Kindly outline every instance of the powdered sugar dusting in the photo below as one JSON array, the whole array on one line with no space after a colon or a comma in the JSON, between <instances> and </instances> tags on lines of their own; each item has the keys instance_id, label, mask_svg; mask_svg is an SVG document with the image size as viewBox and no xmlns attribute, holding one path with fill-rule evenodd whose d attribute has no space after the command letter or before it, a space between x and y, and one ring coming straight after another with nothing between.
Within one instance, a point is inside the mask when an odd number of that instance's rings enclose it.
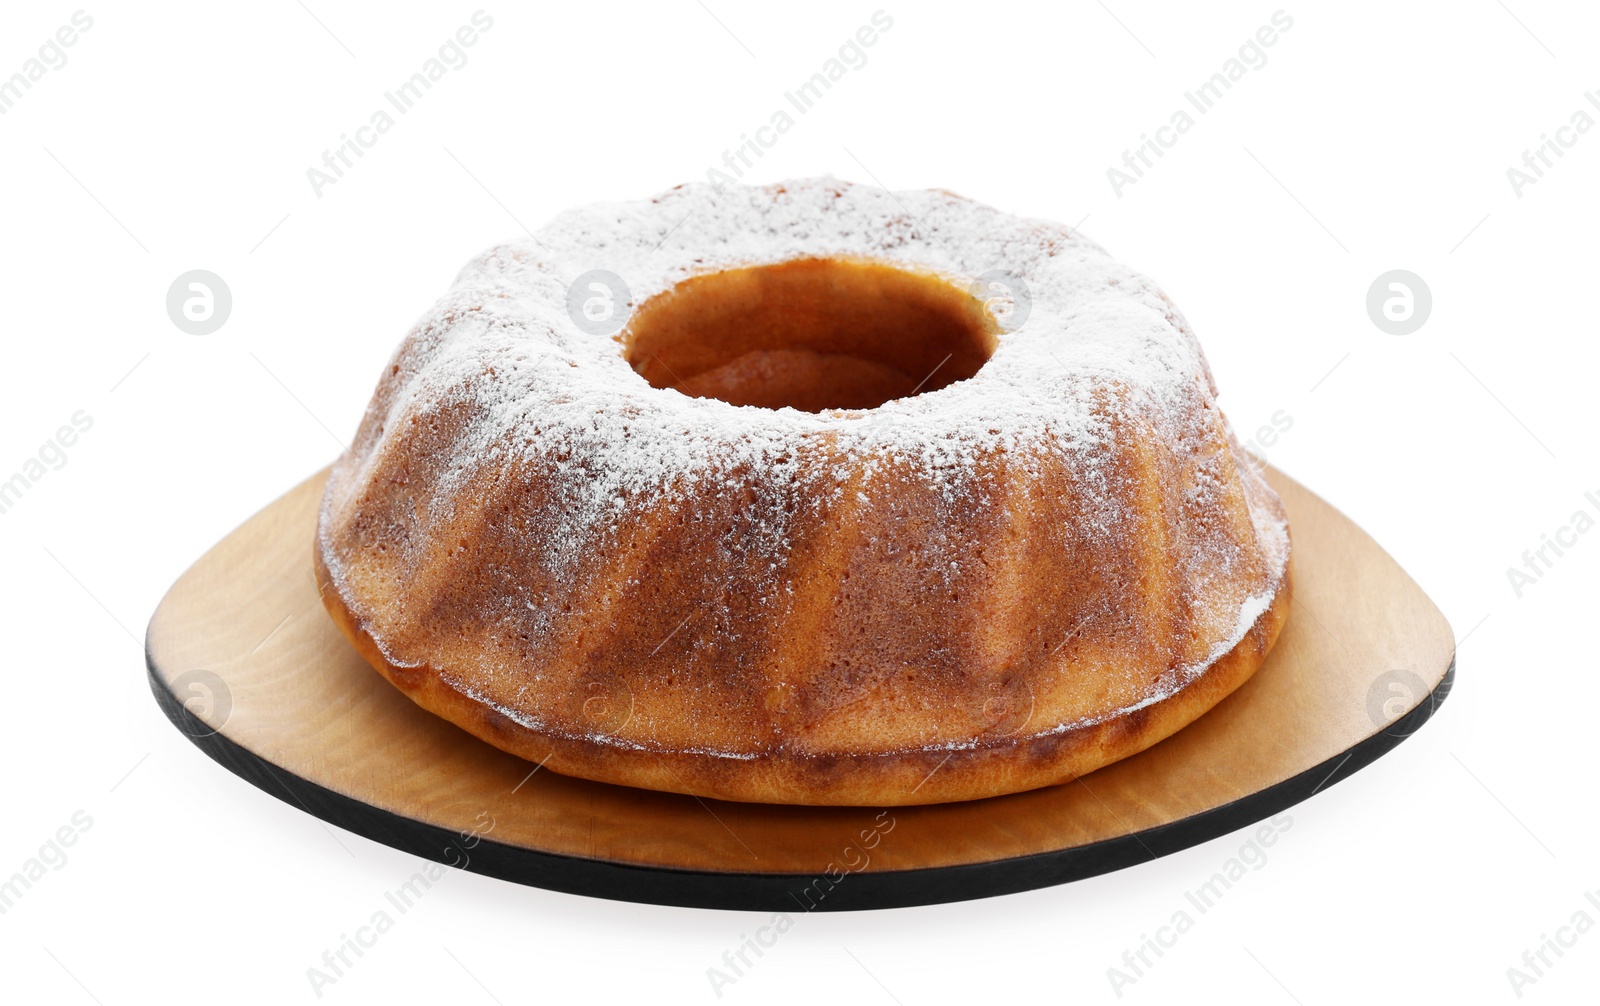
<instances>
[{"instance_id":1,"label":"powdered sugar dusting","mask_svg":"<svg viewBox=\"0 0 1600 1006\"><path fill-rule=\"evenodd\" d=\"M446 493L484 464L504 464L503 452L520 440L566 441L589 475L571 506L575 531L605 523L612 507L679 483L691 491L700 479L736 469L792 477L796 442L828 435L844 462L870 472L884 459L913 460L929 470L970 468L994 450L1048 445L1093 463L1106 438L1108 389L1121 389L1143 413L1179 415L1208 390L1199 346L1158 288L1085 238L1058 225L1019 218L934 190L899 193L823 180L759 189L688 184L649 201L591 206L563 213L531 239L493 249L469 265L419 328L419 344L404 362L418 371L390 406L390 414L443 407L461 396L471 399L474 435L458 450L459 469L439 487ZM625 361L615 338L582 332L566 314L567 287L586 270L607 269L627 281L636 305L696 274L825 255L870 258L942 273L963 285L996 268L1021 277L1032 295L1032 310L1021 329L1002 333L997 351L974 378L865 411L812 413L738 406L652 387Z\"/></svg>"}]
</instances>

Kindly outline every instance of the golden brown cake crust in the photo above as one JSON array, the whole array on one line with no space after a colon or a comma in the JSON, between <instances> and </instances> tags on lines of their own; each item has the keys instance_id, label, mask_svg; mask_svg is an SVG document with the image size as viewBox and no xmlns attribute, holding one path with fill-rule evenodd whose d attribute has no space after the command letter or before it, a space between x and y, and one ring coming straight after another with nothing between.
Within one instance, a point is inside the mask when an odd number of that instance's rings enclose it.
<instances>
[{"instance_id":1,"label":"golden brown cake crust","mask_svg":"<svg viewBox=\"0 0 1600 1006\"><path fill-rule=\"evenodd\" d=\"M1194 333L1159 288L1066 227L1012 217L945 193L896 193L822 180L724 192L689 185L645 203L574 210L528 240L481 256L407 338L381 382L351 448L332 469L318 527L317 564L326 606L369 661L416 702L490 742L574 776L726 799L811 804L929 803L992 796L1069 779L1144 748L1201 715L1259 667L1287 612L1290 543L1282 504L1230 433ZM617 334L588 324L590 306L608 297L633 311Z\"/></svg>"},{"instance_id":2,"label":"golden brown cake crust","mask_svg":"<svg viewBox=\"0 0 1600 1006\"><path fill-rule=\"evenodd\" d=\"M369 663L415 702L488 743L557 772L596 781L732 801L843 806L903 806L973 800L1067 782L1152 746L1197 719L1250 678L1264 661L1286 621L1292 600L1291 576L1287 571L1271 604L1233 648L1177 693L1123 716L1094 725L1036 738L999 738L969 749L900 751L845 757L811 757L780 752L749 761L729 761L694 752L673 753L632 749L542 733L523 726L452 687L433 668L394 666L357 622L332 586L318 549L315 561L321 597L330 615Z\"/></svg>"}]
</instances>

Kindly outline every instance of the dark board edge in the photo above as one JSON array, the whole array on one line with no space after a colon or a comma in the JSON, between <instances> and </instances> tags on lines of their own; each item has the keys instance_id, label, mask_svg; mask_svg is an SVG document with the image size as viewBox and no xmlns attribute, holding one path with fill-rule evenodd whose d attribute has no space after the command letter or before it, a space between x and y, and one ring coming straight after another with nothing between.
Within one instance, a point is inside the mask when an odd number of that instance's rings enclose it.
<instances>
[{"instance_id":1,"label":"dark board edge","mask_svg":"<svg viewBox=\"0 0 1600 1006\"><path fill-rule=\"evenodd\" d=\"M1455 655L1440 682L1419 704L1379 732L1300 774L1231 802L1167 824L1083 846L981 863L904 870L848 873L832 878L820 874L712 872L645 866L542 852L482 838L476 840L345 796L276 766L200 721L168 687L147 648L148 679L157 702L170 721L210 758L271 796L351 832L427 860L508 881L570 894L657 905L779 913L889 909L946 903L1017 893L1081 880L1144 863L1220 837L1284 811L1348 777L1390 751L1430 719L1449 694L1455 677Z\"/></svg>"}]
</instances>

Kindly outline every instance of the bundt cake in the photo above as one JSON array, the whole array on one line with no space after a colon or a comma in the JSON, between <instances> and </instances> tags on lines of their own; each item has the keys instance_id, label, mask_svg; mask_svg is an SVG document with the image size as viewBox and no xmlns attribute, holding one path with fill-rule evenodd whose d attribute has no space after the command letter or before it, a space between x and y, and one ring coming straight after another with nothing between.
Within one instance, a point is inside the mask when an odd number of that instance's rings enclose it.
<instances>
[{"instance_id":1,"label":"bundt cake","mask_svg":"<svg viewBox=\"0 0 1600 1006\"><path fill-rule=\"evenodd\" d=\"M897 193L825 179L758 187L686 185L646 201L581 208L472 262L403 342L326 490L314 554L325 606L362 654L412 700L488 742L565 775L742 802L884 806L968 800L1064 782L1154 744L1200 716L1256 671L1275 639L1289 608L1289 541L1283 506L1230 433L1195 335L1161 290L1067 227L1012 216L943 191Z\"/></svg>"}]
</instances>

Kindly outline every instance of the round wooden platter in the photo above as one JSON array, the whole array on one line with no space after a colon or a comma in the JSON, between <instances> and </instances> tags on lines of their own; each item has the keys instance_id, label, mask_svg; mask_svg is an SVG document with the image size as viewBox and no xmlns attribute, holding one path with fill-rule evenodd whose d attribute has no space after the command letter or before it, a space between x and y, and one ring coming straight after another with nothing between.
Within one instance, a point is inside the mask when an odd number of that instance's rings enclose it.
<instances>
[{"instance_id":1,"label":"round wooden platter","mask_svg":"<svg viewBox=\"0 0 1600 1006\"><path fill-rule=\"evenodd\" d=\"M147 636L148 675L158 703L181 731L224 767L288 803L356 833L433 861L543 888L648 903L775 912L899 907L984 897L1064 883L1149 861L1259 821L1339 781L1393 748L1427 719L1446 695L1454 672L1454 637L1443 615L1380 547L1335 509L1281 473L1268 472L1289 509L1294 545L1294 600L1287 626L1258 674L1201 719L1148 750L1065 785L968 803L892 808L818 808L729 803L595 783L563 776L500 751L415 705L368 666L324 614L311 568L313 532L326 471L295 488L215 546L177 581L154 614Z\"/></svg>"}]
</instances>

